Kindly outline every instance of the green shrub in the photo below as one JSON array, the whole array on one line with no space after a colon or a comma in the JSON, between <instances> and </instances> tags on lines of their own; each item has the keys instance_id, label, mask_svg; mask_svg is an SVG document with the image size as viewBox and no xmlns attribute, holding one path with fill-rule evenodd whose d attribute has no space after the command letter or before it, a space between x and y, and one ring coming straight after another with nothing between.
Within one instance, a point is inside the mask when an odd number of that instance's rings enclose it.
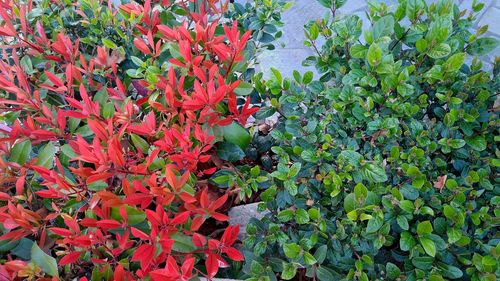
<instances>
[{"instance_id":1,"label":"green shrub","mask_svg":"<svg viewBox=\"0 0 500 281\"><path fill-rule=\"evenodd\" d=\"M275 166L269 174L258 168L253 168L245 182L265 182L269 187L260 195L263 202L259 209L269 211L261 221L253 219L247 230L245 271L252 276L249 280L277 280L276 273L284 280L308 277L318 280L495 280L500 273L498 263L500 252L498 229L500 210L498 111L494 104L497 99L499 83L497 62L493 67L493 73L483 71L483 65L475 56L486 54L497 46L497 39L481 37L488 27L480 27L476 33L470 33L474 15L483 6L473 3L473 12L462 11L451 1L442 0L430 5L418 0L401 0L396 9L391 11L385 4L370 4L371 28L362 32L362 21L356 16L332 16L307 24L307 43L317 49L317 55L307 59L305 63L313 64L322 75L320 81L313 81L312 71L301 75L295 71L293 79L283 79L276 69L269 81L256 81L256 86L261 95L269 95L271 107L260 110L260 117L279 112L279 123L270 133L277 144L272 149ZM342 1L319 1L335 12ZM320 36L324 38L322 47L317 42Z\"/></svg>"}]
</instances>

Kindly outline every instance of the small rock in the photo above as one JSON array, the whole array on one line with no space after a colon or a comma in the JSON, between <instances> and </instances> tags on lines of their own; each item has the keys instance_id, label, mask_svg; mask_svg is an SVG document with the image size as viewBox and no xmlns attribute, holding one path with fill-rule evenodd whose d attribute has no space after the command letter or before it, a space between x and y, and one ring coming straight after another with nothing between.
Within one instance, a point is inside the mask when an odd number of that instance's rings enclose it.
<instances>
[{"instance_id":1,"label":"small rock","mask_svg":"<svg viewBox=\"0 0 500 281\"><path fill-rule=\"evenodd\" d=\"M255 218L260 219L265 215L265 212L260 213L257 209L258 203L251 203L253 204L242 205L234 207L229 210L229 223L232 225L240 225L240 232L238 236L239 240L243 240L246 234L246 228L251 218Z\"/></svg>"}]
</instances>

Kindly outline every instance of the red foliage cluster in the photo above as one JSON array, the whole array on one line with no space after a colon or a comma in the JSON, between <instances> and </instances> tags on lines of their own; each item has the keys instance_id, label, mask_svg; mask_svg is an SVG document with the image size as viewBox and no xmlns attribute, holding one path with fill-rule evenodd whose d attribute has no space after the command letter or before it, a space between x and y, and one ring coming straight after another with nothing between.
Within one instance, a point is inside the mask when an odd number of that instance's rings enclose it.
<instances>
[{"instance_id":1,"label":"red foliage cluster","mask_svg":"<svg viewBox=\"0 0 500 281\"><path fill-rule=\"evenodd\" d=\"M0 127L4 137L0 141L0 201L0 222L7 231L0 239L13 241L26 237L36 241L47 253L58 256L58 266L72 265L73 277L79 277L78 269L90 264L114 271L114 280L136 280L150 276L152 280L188 280L195 274L213 278L220 267L227 266L226 257L238 261L244 258L233 246L239 227L228 227L219 241L196 233L209 217L226 222L227 216L216 211L227 201L227 194L217 199L209 198L206 185L196 183L196 179L215 172L217 168L209 164L215 140L212 128L236 122L244 123L257 109L246 104L242 109L237 108L234 91L239 81L234 79L232 67L242 59L242 53L250 33L240 34L235 23L231 26L224 26L224 35L214 35L219 22L207 20L209 14L225 8L209 0L199 13L190 13L183 25L172 27L160 24L158 12L149 0L143 5L132 3L121 6L122 11L143 20L134 28L142 35L134 40L135 47L151 61L158 60L167 44L177 45L182 57L170 59L171 66L165 76L159 75L155 84L135 80L136 89L147 93L137 98L130 98L131 87L120 80L118 63L105 47L97 46L97 57L87 58L79 52L79 42L61 33L54 39L48 38L40 21L32 28L25 19L32 6L3 1L0 14L4 21L0 34L16 43L3 47L0 65L0 89L8 93L7 98L0 98L1 114L12 113L19 114L13 124ZM55 163L47 167L36 157L31 157L23 164L8 160L14 146L25 141L36 147L53 142L57 156L45 160ZM0 275L10 279L33 276L41 273L31 272L26 262L12 259L0 266ZM19 56L43 57L45 61L44 77L30 77L22 67ZM66 168L59 159L63 146L69 144L74 154ZM176 246L176 241L188 238L196 248L186 251ZM57 106L45 102L47 93L55 93L64 103ZM106 84L92 79L96 69L105 74ZM107 94L104 105L93 96L104 88ZM79 202L76 209L61 208L69 199ZM200 259L205 259L206 273L194 268ZM83 136L74 129L86 127L90 133ZM42 189L32 189L32 180L38 180ZM132 216L141 217L148 223L132 222ZM140 268L132 269L130 262L140 262ZM227 106L228 110L221 110L220 104ZM15 11L20 7L18 20Z\"/></svg>"}]
</instances>

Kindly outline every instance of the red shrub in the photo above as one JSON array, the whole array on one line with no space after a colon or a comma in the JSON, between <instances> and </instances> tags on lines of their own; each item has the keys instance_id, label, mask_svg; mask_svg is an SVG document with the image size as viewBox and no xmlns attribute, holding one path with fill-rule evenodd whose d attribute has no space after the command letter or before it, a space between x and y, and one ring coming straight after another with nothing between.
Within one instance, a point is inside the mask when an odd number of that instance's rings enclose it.
<instances>
[{"instance_id":1,"label":"red shrub","mask_svg":"<svg viewBox=\"0 0 500 281\"><path fill-rule=\"evenodd\" d=\"M182 25L176 26L161 25L158 10L153 9L152 3L122 5L119 10L142 20L134 28L140 35L132 41L137 53L142 53L147 63L155 64L169 47L178 46L179 55L169 59L170 67L156 76L153 82L141 79L125 83L118 56L102 46L96 46L95 56L81 53L79 40L72 40L63 32L49 39L41 22L31 27L26 17L33 6L3 1L0 8L3 24L0 31L7 45L3 46L0 67L0 103L1 114L8 123L1 125L0 168L1 201L0 222L5 230L0 240L13 242L24 237L34 241L50 255L58 257L59 270L50 270L53 258L47 256L43 265L32 255L31 265L9 254L0 269L0 274L7 278L43 276L38 267L47 275L66 279L88 275L85 271L92 267L103 276L112 272L114 280L132 280L150 277L154 280L188 280L195 274L213 277L221 266L227 265L226 257L239 261L244 257L233 246L239 227L228 227L219 241L196 233L209 217L226 222L227 216L217 211L229 197L209 198L207 186L197 180L215 172L217 168L210 161L217 135L213 133L217 127L244 121L257 110L246 104L241 111L237 109L234 91L238 84L233 68L240 60L250 33L240 35L236 24L224 27L224 35L216 35L217 21L208 21L209 15L228 5L209 0L195 13L189 13ZM30 75L20 61L24 57L42 59L43 75ZM200 259L205 259L206 271L194 269ZM58 98L58 103L47 102L49 98ZM95 79L96 74L104 76L104 80ZM63 272L61 266L72 265ZM169 1L162 0L160 4L169 5ZM136 269L132 262L138 262L140 266ZM20 9L19 19L15 12ZM131 96L134 87L137 93Z\"/></svg>"}]
</instances>

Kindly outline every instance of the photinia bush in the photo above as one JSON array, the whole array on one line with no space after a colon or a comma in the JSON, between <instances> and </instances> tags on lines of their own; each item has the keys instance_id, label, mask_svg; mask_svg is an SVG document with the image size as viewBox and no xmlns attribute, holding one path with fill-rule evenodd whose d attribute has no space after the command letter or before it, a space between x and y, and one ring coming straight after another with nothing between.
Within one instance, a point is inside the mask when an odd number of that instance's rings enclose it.
<instances>
[{"instance_id":1,"label":"photinia bush","mask_svg":"<svg viewBox=\"0 0 500 281\"><path fill-rule=\"evenodd\" d=\"M274 69L268 82L255 79L257 91L268 96L270 106L261 110L259 114L279 114L278 124L268 133L276 143L272 148L272 170L253 168L241 181L267 183L268 188L259 196L263 201L258 208L267 211L263 220L253 219L247 228L245 270L252 280L441 280L496 280L500 276L498 222L500 214L498 89L500 81L498 59L486 70L476 56L483 56L499 45L497 39L482 36L487 30L487 25L471 33L474 17L483 5L473 2L472 11L461 11L453 1L441 0L429 4L420 0L403 0L393 9L382 3L370 3L370 27L362 32L362 22L358 16L335 14L345 1L319 0L333 13L306 26L307 43L318 53L304 62L314 65L321 76L320 81L313 81L313 72L294 73L293 78L284 78Z\"/></svg>"},{"instance_id":2,"label":"photinia bush","mask_svg":"<svg viewBox=\"0 0 500 281\"><path fill-rule=\"evenodd\" d=\"M204 224L227 221L228 217L219 211L228 199L229 193L212 188L207 179L221 164L215 153L215 143L230 143L245 149L249 134L243 126L258 109L243 97L248 91L248 85L241 83L251 57L246 47L252 32L240 32L237 22L223 17L229 1L209 0L146 0L142 4L131 2L117 7L109 1L82 0L74 3L67 1L3 1L0 5L0 33L2 40L0 67L0 244L2 280L40 279L83 280L189 280L198 276L214 277L221 267L229 267L229 260L242 261L244 256L234 247L239 227L227 226L219 235L202 232Z\"/></svg>"}]
</instances>

